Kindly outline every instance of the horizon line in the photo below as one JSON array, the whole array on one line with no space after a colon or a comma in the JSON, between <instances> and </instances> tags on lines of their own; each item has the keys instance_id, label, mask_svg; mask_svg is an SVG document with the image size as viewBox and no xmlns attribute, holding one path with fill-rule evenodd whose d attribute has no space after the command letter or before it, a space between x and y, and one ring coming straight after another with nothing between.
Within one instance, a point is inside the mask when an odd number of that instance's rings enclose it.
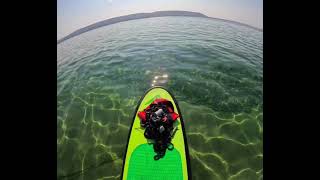
<instances>
[{"instance_id":1,"label":"horizon line","mask_svg":"<svg viewBox=\"0 0 320 180\"><path fill-rule=\"evenodd\" d=\"M57 44L59 44L64 41L70 39L74 37L92 30L96 29L113 24L120 23L120 22L129 21L133 20L151 18L160 17L181 16L188 17L188 15L171 15L159 16L149 17L145 17L134 19L125 20L112 23L99 26L98 27L87 30L84 30L84 32L79 32L79 34L74 34L81 30L87 28L89 28L94 25L105 22L109 20L112 20L116 18L127 17L133 15L143 15L141 14L148 15L152 15L153 13L160 12L173 12L192 13L200 15L198 16L190 16L193 17L199 17L213 19L228 22L239 25L248 27L254 29L258 31L263 32L263 28L259 28L248 24L236 21L235 20L225 19L213 17L208 16L202 13L190 11L176 10L170 10L168 11L156 11L148 13L149 12L136 13L119 16L109 18L104 20L98 21L89 25L83 27L78 29L63 37L58 40L57 39Z\"/></svg>"}]
</instances>

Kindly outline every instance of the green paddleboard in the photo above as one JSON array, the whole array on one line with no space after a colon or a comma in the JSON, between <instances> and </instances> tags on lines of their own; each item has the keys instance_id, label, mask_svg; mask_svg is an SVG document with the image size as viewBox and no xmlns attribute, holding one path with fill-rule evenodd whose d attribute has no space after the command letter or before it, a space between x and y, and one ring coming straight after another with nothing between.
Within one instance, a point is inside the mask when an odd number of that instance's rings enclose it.
<instances>
[{"instance_id":1,"label":"green paddleboard","mask_svg":"<svg viewBox=\"0 0 320 180\"><path fill-rule=\"evenodd\" d=\"M121 175L121 179L126 180L186 180L191 179L191 174L188 149L183 119L176 100L175 99L172 94L162 87L155 87L148 90L140 100L135 112L129 134L125 155L123 161L123 166ZM171 142L174 146L173 150L166 150L165 156L158 160L154 160L155 153L151 142L144 137L144 129L140 125L140 120L137 114L140 110L141 112L157 98L163 98L171 101L174 107L174 111L180 115L180 116L174 124L177 130L175 132Z\"/></svg>"}]
</instances>

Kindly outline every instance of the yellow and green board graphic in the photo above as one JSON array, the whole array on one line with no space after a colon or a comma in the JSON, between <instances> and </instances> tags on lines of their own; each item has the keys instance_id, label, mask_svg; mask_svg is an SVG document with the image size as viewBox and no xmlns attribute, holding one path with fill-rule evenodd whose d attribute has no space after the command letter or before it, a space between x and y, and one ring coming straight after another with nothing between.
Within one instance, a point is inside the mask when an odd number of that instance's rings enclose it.
<instances>
[{"instance_id":1,"label":"yellow and green board graphic","mask_svg":"<svg viewBox=\"0 0 320 180\"><path fill-rule=\"evenodd\" d=\"M190 164L187 143L184 131L184 125L182 117L179 111L178 105L173 96L165 89L161 87L154 87L146 92L145 96L141 100L136 110L129 136L122 172L122 180L140 180L144 179L153 180L161 180L165 179L176 180L186 180L191 179ZM136 113L143 110L157 98L163 98L171 101L174 107L174 111L180 115L174 126L178 128L173 137L171 142L174 146L174 150L167 150L164 156L158 160L154 160L155 154L152 143L144 137L144 129L140 125L140 120Z\"/></svg>"}]
</instances>

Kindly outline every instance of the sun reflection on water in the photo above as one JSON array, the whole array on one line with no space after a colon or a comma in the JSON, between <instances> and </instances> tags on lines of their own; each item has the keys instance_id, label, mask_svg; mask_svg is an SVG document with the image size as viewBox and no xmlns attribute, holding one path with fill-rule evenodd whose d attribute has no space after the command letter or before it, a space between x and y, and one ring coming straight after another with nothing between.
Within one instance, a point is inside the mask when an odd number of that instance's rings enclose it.
<instances>
[{"instance_id":1,"label":"sun reflection on water","mask_svg":"<svg viewBox=\"0 0 320 180\"><path fill-rule=\"evenodd\" d=\"M159 76L159 74L155 76L154 77L152 80L151 86L153 87L156 86L161 86L165 85L168 81L169 76L167 75L169 74L163 73L165 74L160 74Z\"/></svg>"}]
</instances>

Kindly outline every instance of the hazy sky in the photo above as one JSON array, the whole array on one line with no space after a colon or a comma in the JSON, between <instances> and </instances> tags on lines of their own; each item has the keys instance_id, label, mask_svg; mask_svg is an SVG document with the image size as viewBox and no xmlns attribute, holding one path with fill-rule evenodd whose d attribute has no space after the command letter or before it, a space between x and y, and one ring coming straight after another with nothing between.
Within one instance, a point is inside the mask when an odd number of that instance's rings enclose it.
<instances>
[{"instance_id":1,"label":"hazy sky","mask_svg":"<svg viewBox=\"0 0 320 180\"><path fill-rule=\"evenodd\" d=\"M57 0L57 39L59 39L82 27L92 24L99 21L114 17L136 13L159 11L160 10L182 10L198 12L202 13L208 16L213 17L237 21L259 28L263 28L263 0Z\"/></svg>"}]
</instances>

